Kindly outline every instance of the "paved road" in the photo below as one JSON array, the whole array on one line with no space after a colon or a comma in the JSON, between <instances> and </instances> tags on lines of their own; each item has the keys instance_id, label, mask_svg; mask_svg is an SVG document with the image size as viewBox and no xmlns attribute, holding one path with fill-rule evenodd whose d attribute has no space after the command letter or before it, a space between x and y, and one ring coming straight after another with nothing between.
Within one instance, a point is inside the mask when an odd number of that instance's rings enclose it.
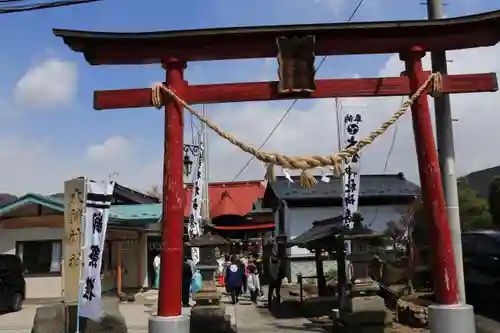
<instances>
[{"instance_id":1,"label":"paved road","mask_svg":"<svg viewBox=\"0 0 500 333\"><path fill-rule=\"evenodd\" d=\"M21 311L16 313L9 313L0 315L0 333L30 333L32 326L34 316L36 311L37 305L25 305ZM128 304L120 304L120 310L126 320L129 329L128 333L143 333L148 331L148 319L151 313L156 310L144 305ZM184 308L184 313L189 315L190 309Z\"/></svg>"},{"instance_id":2,"label":"paved road","mask_svg":"<svg viewBox=\"0 0 500 333\"><path fill-rule=\"evenodd\" d=\"M34 305L25 305L21 311L16 313L9 313L0 315L0 333L30 333L31 331L33 320L36 310L38 306Z\"/></svg>"},{"instance_id":3,"label":"paved road","mask_svg":"<svg viewBox=\"0 0 500 333\"><path fill-rule=\"evenodd\" d=\"M275 318L265 309L257 307L244 300L234 306L234 311L236 318L236 327L238 333L300 333L323 332L325 331L310 326L310 322L304 318L278 319Z\"/></svg>"},{"instance_id":4,"label":"paved road","mask_svg":"<svg viewBox=\"0 0 500 333\"><path fill-rule=\"evenodd\" d=\"M303 324L308 323L305 319L299 319L275 320L266 310L257 308L247 299L243 297L239 304L235 305L230 304L229 299L225 296L222 301L226 304L226 313L232 317L232 325L237 326L238 332L280 333L304 333L313 331L304 328ZM34 317L36 310L39 305L31 305L27 304L20 312L0 315L0 333L30 333ZM148 329L148 319L150 315L156 311L156 308L146 305L132 304L120 304L120 310L126 321L129 329L128 333L145 333ZM183 312L186 316L190 314L190 308L183 308Z\"/></svg>"},{"instance_id":5,"label":"paved road","mask_svg":"<svg viewBox=\"0 0 500 333\"><path fill-rule=\"evenodd\" d=\"M467 302L474 306L474 310L476 314L476 327L477 333L496 333L500 332L500 304L490 295L484 295L484 293L478 293L470 292L467 296Z\"/></svg>"},{"instance_id":6,"label":"paved road","mask_svg":"<svg viewBox=\"0 0 500 333\"><path fill-rule=\"evenodd\" d=\"M238 333L305 333L316 332L319 330L308 327L308 321L302 318L290 319L276 319L269 314L265 309L255 307L247 299L243 298L238 305L226 304L226 313L232 316L233 324L237 327ZM30 333L37 305L31 305L27 304L20 312L0 315L0 333ZM148 324L148 317L157 310L149 306L134 304L121 304L120 309L126 320L129 329L129 333L143 333L147 332ZM494 309L491 307L485 308L477 305L477 311L485 315L476 315L477 333L500 333L500 318L495 318L500 316L500 310L498 306ZM183 308L184 314L189 315L191 309ZM223 302L229 303L227 298L223 298Z\"/></svg>"}]
</instances>

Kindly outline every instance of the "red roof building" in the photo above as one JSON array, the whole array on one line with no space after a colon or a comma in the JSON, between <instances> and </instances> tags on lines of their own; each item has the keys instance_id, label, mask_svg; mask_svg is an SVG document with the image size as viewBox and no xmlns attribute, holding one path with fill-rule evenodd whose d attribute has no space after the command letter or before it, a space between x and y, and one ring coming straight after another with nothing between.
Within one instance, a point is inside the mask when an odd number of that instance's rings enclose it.
<instances>
[{"instance_id":1,"label":"red roof building","mask_svg":"<svg viewBox=\"0 0 500 333\"><path fill-rule=\"evenodd\" d=\"M212 219L225 215L235 215L244 216L253 210L253 206L256 201L264 196L265 188L261 181L241 181L237 182L213 182L209 183L208 194L210 202L210 214ZM186 199L184 215L187 217L190 213L192 196L192 185L187 185L186 190Z\"/></svg>"}]
</instances>

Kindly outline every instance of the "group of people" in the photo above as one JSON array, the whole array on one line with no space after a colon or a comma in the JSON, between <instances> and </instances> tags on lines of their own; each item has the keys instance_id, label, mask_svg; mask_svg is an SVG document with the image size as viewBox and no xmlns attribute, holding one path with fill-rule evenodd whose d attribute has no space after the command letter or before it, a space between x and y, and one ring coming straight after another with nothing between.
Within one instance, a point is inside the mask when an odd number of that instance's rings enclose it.
<instances>
[{"instance_id":1,"label":"group of people","mask_svg":"<svg viewBox=\"0 0 500 333\"><path fill-rule=\"evenodd\" d=\"M231 295L231 300L233 304L238 303L240 295L244 295L248 293L252 302L256 305L258 297L264 297L260 282L260 276L263 265L258 265L255 259L244 256L239 257L237 256L225 256L220 263L220 272L224 280L227 293ZM280 299L280 292L282 277L282 267L280 259L274 253L270 256L269 263L269 269L270 281L268 291L268 303L271 307L274 293L276 293L277 302L279 305Z\"/></svg>"},{"instance_id":2,"label":"group of people","mask_svg":"<svg viewBox=\"0 0 500 333\"><path fill-rule=\"evenodd\" d=\"M224 281L227 293L231 294L231 299L233 304L237 303L240 295L245 294L249 291L252 302L256 303L258 297L261 293L259 271L254 260L247 257L225 256L221 273L224 278Z\"/></svg>"},{"instance_id":3,"label":"group of people","mask_svg":"<svg viewBox=\"0 0 500 333\"><path fill-rule=\"evenodd\" d=\"M190 307L189 301L192 293L196 292L198 290L192 290L199 284L201 284L201 281L195 281L196 274L196 266L194 262L185 255L183 264L182 281L182 306L186 307ZM153 286L154 289L158 289L159 285L160 273L160 255L158 254L154 259L153 265L155 270L155 280Z\"/></svg>"},{"instance_id":4,"label":"group of people","mask_svg":"<svg viewBox=\"0 0 500 333\"><path fill-rule=\"evenodd\" d=\"M254 258L245 256L234 256L225 255L219 259L219 272L225 285L226 292L231 295L231 300L233 304L238 303L240 296L249 293L251 301L256 305L258 297L264 297L260 281L260 275L262 272L262 265L258 265ZM182 304L185 308L190 306L189 302L191 294L196 292L201 286L201 276L199 281L195 281L196 273L196 266L193 261L186 256L184 259L182 281ZM269 259L269 269L268 306L272 305L274 293L276 294L276 303L280 304L280 292L283 275L283 271L281 261L274 252ZM154 287L158 289L160 272L160 256L158 255L154 260L154 266L156 273Z\"/></svg>"}]
</instances>

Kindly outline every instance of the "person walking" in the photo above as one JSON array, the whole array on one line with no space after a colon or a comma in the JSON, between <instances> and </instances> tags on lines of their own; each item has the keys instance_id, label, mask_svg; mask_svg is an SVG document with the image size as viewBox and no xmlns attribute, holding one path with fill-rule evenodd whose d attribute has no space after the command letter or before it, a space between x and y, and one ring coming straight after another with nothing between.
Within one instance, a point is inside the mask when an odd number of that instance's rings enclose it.
<instances>
[{"instance_id":1,"label":"person walking","mask_svg":"<svg viewBox=\"0 0 500 333\"><path fill-rule=\"evenodd\" d=\"M242 282L241 286L242 288L241 293L245 295L246 295L247 291L247 283L248 273L247 268L248 260L244 257L242 257L239 262L239 267L241 271L242 274L241 279L242 277Z\"/></svg>"},{"instance_id":2,"label":"person walking","mask_svg":"<svg viewBox=\"0 0 500 333\"><path fill-rule=\"evenodd\" d=\"M218 277L217 275L218 282L220 286L224 286L225 283L224 282L223 275L224 277L224 263L225 265L224 255L222 255L217 259L218 271Z\"/></svg>"},{"instance_id":3,"label":"person walking","mask_svg":"<svg viewBox=\"0 0 500 333\"><path fill-rule=\"evenodd\" d=\"M183 263L182 288L182 306L185 307L190 307L189 301L190 299L190 293L191 285L193 277L193 273L191 265L188 258L186 256Z\"/></svg>"},{"instance_id":4,"label":"person walking","mask_svg":"<svg viewBox=\"0 0 500 333\"><path fill-rule=\"evenodd\" d=\"M275 291L276 293L276 302L279 306L281 300L280 296L280 292L282 281L282 264L280 258L275 254L277 253L272 253L269 260L269 268L270 280L268 288L268 308L271 309L273 302L273 297Z\"/></svg>"},{"instance_id":5,"label":"person walking","mask_svg":"<svg viewBox=\"0 0 500 333\"><path fill-rule=\"evenodd\" d=\"M227 294L230 294L230 291L227 279L228 270L231 264L230 257L231 256L227 255L225 257L223 271L223 276L225 289Z\"/></svg>"},{"instance_id":6,"label":"person walking","mask_svg":"<svg viewBox=\"0 0 500 333\"><path fill-rule=\"evenodd\" d=\"M256 304L258 296L259 296L261 287L260 286L260 281L259 272L257 268L257 267L253 261L250 261L247 267L248 274L247 277L247 289L249 292L252 303Z\"/></svg>"},{"instance_id":7,"label":"person walking","mask_svg":"<svg viewBox=\"0 0 500 333\"><path fill-rule=\"evenodd\" d=\"M153 263L153 265L155 273L155 277L153 287L153 289L158 290L159 288L160 270L161 263L160 254L159 254L155 256Z\"/></svg>"},{"instance_id":8,"label":"person walking","mask_svg":"<svg viewBox=\"0 0 500 333\"><path fill-rule=\"evenodd\" d=\"M231 295L232 304L238 303L242 287L242 276L244 273L240 267L240 262L237 258L233 256L231 262L231 263L227 269L226 276L226 284L229 291Z\"/></svg>"}]
</instances>

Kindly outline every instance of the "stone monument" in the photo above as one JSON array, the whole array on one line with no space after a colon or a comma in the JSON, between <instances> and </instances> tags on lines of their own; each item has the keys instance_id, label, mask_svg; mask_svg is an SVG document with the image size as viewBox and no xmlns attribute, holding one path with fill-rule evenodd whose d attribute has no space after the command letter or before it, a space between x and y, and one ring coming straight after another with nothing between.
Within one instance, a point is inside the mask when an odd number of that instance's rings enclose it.
<instances>
[{"instance_id":1,"label":"stone monument","mask_svg":"<svg viewBox=\"0 0 500 333\"><path fill-rule=\"evenodd\" d=\"M58 304L38 307L36 312L31 333L72 333L76 332L78 316L77 305L79 293L80 268L82 264L80 252L81 245L80 241L83 236L82 221L85 215L85 180L83 176L64 182L64 235L62 241L62 252L63 256L62 265L62 302ZM103 314L99 322L84 318L79 318L80 333L123 333L127 332L125 320L119 312L119 299L102 299Z\"/></svg>"}]
</instances>

